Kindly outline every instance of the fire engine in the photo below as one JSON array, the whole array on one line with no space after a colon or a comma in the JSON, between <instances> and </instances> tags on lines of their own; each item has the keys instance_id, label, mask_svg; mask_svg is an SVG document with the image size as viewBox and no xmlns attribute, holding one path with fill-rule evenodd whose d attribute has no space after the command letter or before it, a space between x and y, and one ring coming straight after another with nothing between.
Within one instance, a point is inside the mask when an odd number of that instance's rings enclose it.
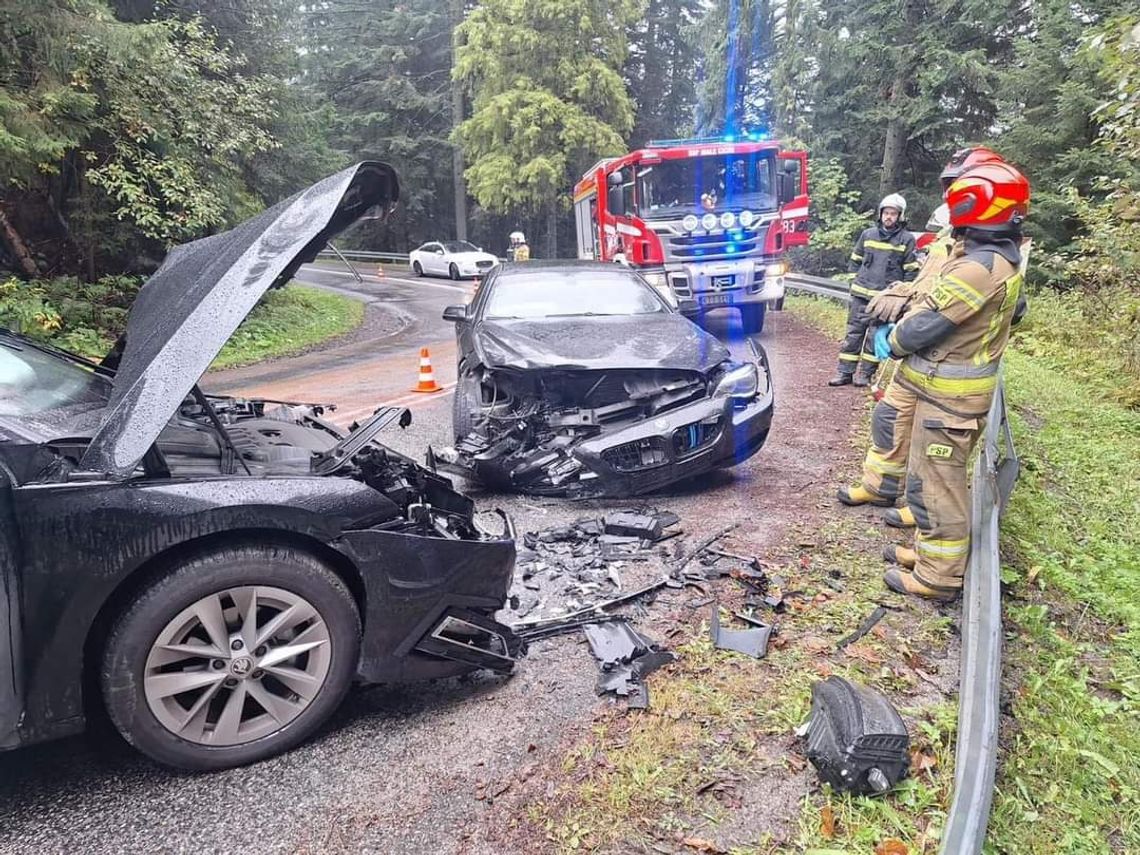
<instances>
[{"instance_id":1,"label":"fire engine","mask_svg":"<svg viewBox=\"0 0 1140 855\"><path fill-rule=\"evenodd\" d=\"M621 263L637 268L653 287L686 315L700 320L709 309L727 307L739 309L745 333L757 333L763 328L766 305L783 297L786 249L808 242L807 152L782 149L779 143L753 135L743 139L728 138L656 141L622 156L601 160L586 173L573 189L579 258Z\"/></svg>"}]
</instances>

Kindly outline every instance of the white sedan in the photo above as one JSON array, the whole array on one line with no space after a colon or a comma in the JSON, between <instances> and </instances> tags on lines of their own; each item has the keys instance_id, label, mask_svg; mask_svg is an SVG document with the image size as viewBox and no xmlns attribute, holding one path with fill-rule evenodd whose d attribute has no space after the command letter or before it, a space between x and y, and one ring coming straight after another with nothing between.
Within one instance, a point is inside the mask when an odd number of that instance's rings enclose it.
<instances>
[{"instance_id":1,"label":"white sedan","mask_svg":"<svg viewBox=\"0 0 1140 855\"><path fill-rule=\"evenodd\" d=\"M427 242L409 254L409 262L416 275L443 275L455 280L462 278L485 276L499 261L497 257L480 249L465 241L449 241L445 242Z\"/></svg>"}]
</instances>

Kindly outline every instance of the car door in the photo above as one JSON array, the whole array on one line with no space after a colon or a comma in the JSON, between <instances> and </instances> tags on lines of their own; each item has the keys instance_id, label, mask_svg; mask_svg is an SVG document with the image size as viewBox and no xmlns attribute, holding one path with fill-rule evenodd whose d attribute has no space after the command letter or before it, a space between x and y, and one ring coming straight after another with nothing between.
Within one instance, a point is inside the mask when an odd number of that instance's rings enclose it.
<instances>
[{"instance_id":1,"label":"car door","mask_svg":"<svg viewBox=\"0 0 1140 855\"><path fill-rule=\"evenodd\" d=\"M437 275L443 272L443 266L441 261L443 249L441 245L437 243L429 243L425 247L422 264L425 270L429 272Z\"/></svg>"},{"instance_id":2,"label":"car door","mask_svg":"<svg viewBox=\"0 0 1140 855\"><path fill-rule=\"evenodd\" d=\"M23 711L23 692L21 668L21 643L22 623L20 615L18 560L18 536L13 509L13 481L6 469L0 463L0 748L14 747L19 744L17 730Z\"/></svg>"}]
</instances>

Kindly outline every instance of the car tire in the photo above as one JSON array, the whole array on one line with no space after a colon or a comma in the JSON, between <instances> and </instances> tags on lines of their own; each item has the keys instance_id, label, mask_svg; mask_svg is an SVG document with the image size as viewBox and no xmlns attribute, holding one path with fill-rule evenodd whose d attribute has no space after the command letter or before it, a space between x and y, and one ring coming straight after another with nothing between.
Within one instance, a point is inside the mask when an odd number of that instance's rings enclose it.
<instances>
[{"instance_id":1,"label":"car tire","mask_svg":"<svg viewBox=\"0 0 1140 855\"><path fill-rule=\"evenodd\" d=\"M311 554L288 545L250 545L214 548L183 560L161 574L133 597L114 622L103 649L100 680L104 702L113 724L130 745L162 764L190 770L217 770L253 763L291 749L309 737L341 704L357 669L362 629L357 605L341 578ZM222 654L213 638L231 647Z\"/></svg>"},{"instance_id":2,"label":"car tire","mask_svg":"<svg viewBox=\"0 0 1140 855\"><path fill-rule=\"evenodd\" d=\"M419 277L423 277L424 273L421 263L417 260L418 261L413 262L412 267L414 274Z\"/></svg>"},{"instance_id":3,"label":"car tire","mask_svg":"<svg viewBox=\"0 0 1140 855\"><path fill-rule=\"evenodd\" d=\"M454 441L458 442L473 431L475 427L475 413L481 405L479 383L478 379L470 374L464 374L458 379L452 401L452 416Z\"/></svg>"},{"instance_id":4,"label":"car tire","mask_svg":"<svg viewBox=\"0 0 1140 855\"><path fill-rule=\"evenodd\" d=\"M740 310L742 326L743 332L747 335L754 335L763 332L766 314L766 306L761 304L742 306Z\"/></svg>"},{"instance_id":5,"label":"car tire","mask_svg":"<svg viewBox=\"0 0 1140 855\"><path fill-rule=\"evenodd\" d=\"M452 280L457 281L460 279L460 275L459 270L456 264L453 263L449 265L449 278Z\"/></svg>"}]
</instances>

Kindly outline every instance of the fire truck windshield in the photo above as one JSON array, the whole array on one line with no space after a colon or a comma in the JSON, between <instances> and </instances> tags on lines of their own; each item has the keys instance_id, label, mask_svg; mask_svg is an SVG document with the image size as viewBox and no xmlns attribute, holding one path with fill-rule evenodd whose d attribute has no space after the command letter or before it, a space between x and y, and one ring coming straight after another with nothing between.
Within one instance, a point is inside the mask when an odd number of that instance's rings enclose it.
<instances>
[{"instance_id":1,"label":"fire truck windshield","mask_svg":"<svg viewBox=\"0 0 1140 855\"><path fill-rule=\"evenodd\" d=\"M637 189L636 214L643 219L675 219L689 214L749 210L756 213L777 210L775 159L773 153L760 153L667 160L652 164L639 164L637 168Z\"/></svg>"}]
</instances>

